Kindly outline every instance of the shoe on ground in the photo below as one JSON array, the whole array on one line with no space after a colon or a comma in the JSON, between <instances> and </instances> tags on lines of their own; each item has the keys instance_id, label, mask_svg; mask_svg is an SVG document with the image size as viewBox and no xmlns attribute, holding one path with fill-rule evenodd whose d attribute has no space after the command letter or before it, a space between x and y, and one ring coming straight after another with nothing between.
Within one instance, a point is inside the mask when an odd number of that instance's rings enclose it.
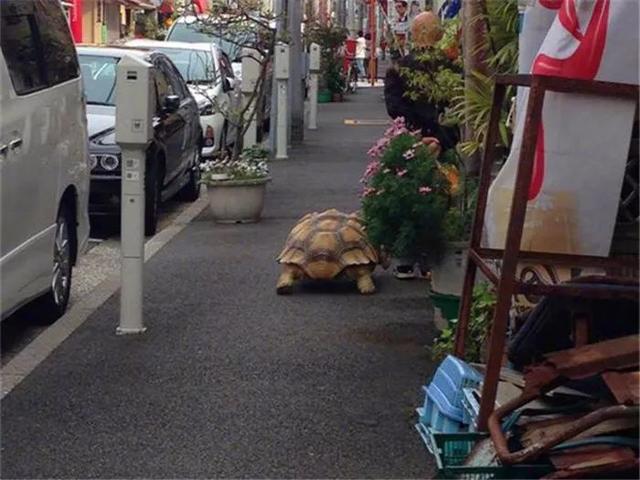
<instances>
[{"instance_id":1,"label":"shoe on ground","mask_svg":"<svg viewBox=\"0 0 640 480\"><path fill-rule=\"evenodd\" d=\"M399 279L415 279L415 274L413 266L404 266L400 265L395 267L393 272L395 277Z\"/></svg>"}]
</instances>

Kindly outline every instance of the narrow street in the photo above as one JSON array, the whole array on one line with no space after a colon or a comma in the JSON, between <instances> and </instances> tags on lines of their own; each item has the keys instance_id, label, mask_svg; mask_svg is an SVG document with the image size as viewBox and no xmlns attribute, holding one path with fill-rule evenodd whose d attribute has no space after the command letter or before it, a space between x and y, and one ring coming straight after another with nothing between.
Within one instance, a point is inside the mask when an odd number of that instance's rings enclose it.
<instances>
[{"instance_id":1,"label":"narrow street","mask_svg":"<svg viewBox=\"0 0 640 480\"><path fill-rule=\"evenodd\" d=\"M120 270L120 260L121 252L119 219L108 219L98 218L92 230L87 252L80 258L73 275L69 308L73 308L76 303L96 289L100 288L100 284L111 275L117 275ZM41 333L48 327L36 317L28 309L23 308L4 320L0 326L0 365L5 365L10 361ZM161 209L158 229L161 231L172 223L181 212L188 208L190 204L177 201L171 201L162 205Z\"/></svg>"},{"instance_id":2,"label":"narrow street","mask_svg":"<svg viewBox=\"0 0 640 480\"><path fill-rule=\"evenodd\" d=\"M303 284L290 297L276 297L275 288L279 267L275 260L291 227L305 213L333 207L347 211L358 209L359 179L367 162L366 151L383 130L382 121L387 119L379 88L360 89L347 102L320 106L319 130L305 133L305 145L290 149L289 160L272 163L265 212L260 224L217 226L205 211L145 265L145 315L148 331L137 337L116 337L119 304L117 295L108 300L3 401L2 470L3 478L205 478L433 478L433 465L414 428L415 410L422 398L420 388L433 372L428 349L435 332L424 281L396 281L389 271L378 270L375 279L379 292L373 296L359 296L353 283ZM344 119L366 121L346 126Z\"/></svg>"}]
</instances>

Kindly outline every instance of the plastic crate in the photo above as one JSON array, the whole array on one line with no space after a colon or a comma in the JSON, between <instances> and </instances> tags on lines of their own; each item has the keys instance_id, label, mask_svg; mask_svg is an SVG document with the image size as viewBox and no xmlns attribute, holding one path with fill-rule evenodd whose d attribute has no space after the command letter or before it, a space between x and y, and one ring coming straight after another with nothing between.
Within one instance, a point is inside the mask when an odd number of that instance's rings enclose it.
<instances>
[{"instance_id":1,"label":"plastic crate","mask_svg":"<svg viewBox=\"0 0 640 480\"><path fill-rule=\"evenodd\" d=\"M428 428L425 435L429 438L424 442L430 447L430 452L434 455L438 472L438 478L449 479L476 480L505 479L526 479L539 478L553 469L549 464L505 466L501 465L489 466L463 466L464 462L476 443L488 437L488 433L438 433Z\"/></svg>"},{"instance_id":2,"label":"plastic crate","mask_svg":"<svg viewBox=\"0 0 640 480\"><path fill-rule=\"evenodd\" d=\"M472 388L465 388L463 391L462 407L463 421L464 424L468 425L468 432L474 432L477 430L477 418L479 414L479 403Z\"/></svg>"},{"instance_id":3,"label":"plastic crate","mask_svg":"<svg viewBox=\"0 0 640 480\"><path fill-rule=\"evenodd\" d=\"M432 384L428 387L423 387L425 394L425 400L423 408L417 410L419 417L421 423L439 432L458 432L463 430L462 417L462 409L455 407L451 404L443 393L439 390L437 386Z\"/></svg>"},{"instance_id":4,"label":"plastic crate","mask_svg":"<svg viewBox=\"0 0 640 480\"><path fill-rule=\"evenodd\" d=\"M435 373L431 383L437 385L440 390L445 394L452 405L458 408L462 408L463 389L468 388L477 388L482 381L482 377L478 372L465 362L449 354L439 366Z\"/></svg>"}]
</instances>

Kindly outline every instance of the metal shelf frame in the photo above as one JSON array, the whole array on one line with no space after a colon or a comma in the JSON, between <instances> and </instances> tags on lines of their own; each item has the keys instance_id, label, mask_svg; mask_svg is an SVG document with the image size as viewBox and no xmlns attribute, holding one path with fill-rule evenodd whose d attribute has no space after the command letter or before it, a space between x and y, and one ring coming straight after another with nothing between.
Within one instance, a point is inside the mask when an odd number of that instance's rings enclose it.
<instances>
[{"instance_id":1,"label":"metal shelf frame","mask_svg":"<svg viewBox=\"0 0 640 480\"><path fill-rule=\"evenodd\" d=\"M494 408L505 345L512 296L517 293L543 295L556 295L573 297L638 299L638 289L637 280L607 277L608 285L585 283L543 285L523 283L516 279L518 263L524 261L554 265L564 265L578 267L597 267L605 269L628 269L630 265L639 266L637 257L613 258L526 251L520 251L529 188L533 172L535 152L546 91L632 99L638 104L639 94L638 85L593 81L536 75L504 75L496 78L491 112L480 174L477 204L471 236L455 341L455 354L463 358L472 302L472 292L477 270L481 271L490 282L497 286L497 300L489 340L489 350L482 393L478 424L480 432L487 429L487 421ZM525 115L524 131L504 249L490 249L481 247L482 234L493 165L495 161L501 111L508 86L530 87L529 97ZM496 274L487 261L501 260L500 273Z\"/></svg>"}]
</instances>

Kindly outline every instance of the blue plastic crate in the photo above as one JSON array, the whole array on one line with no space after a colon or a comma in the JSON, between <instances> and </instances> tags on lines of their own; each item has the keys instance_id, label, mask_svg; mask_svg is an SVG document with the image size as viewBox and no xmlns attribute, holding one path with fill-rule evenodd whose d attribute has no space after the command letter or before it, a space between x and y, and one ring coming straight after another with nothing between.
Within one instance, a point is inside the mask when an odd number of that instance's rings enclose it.
<instances>
[{"instance_id":1,"label":"blue plastic crate","mask_svg":"<svg viewBox=\"0 0 640 480\"><path fill-rule=\"evenodd\" d=\"M482 377L478 372L465 362L449 354L440 365L436 371L431 383L436 385L442 391L453 406L460 408L462 407L463 393L463 388L477 388L482 381Z\"/></svg>"},{"instance_id":2,"label":"blue plastic crate","mask_svg":"<svg viewBox=\"0 0 640 480\"><path fill-rule=\"evenodd\" d=\"M462 422L462 409L453 406L435 384L428 387L423 387L425 394L425 398L424 407L417 409L420 423L431 428L436 431L441 432L458 432L464 429Z\"/></svg>"}]
</instances>

